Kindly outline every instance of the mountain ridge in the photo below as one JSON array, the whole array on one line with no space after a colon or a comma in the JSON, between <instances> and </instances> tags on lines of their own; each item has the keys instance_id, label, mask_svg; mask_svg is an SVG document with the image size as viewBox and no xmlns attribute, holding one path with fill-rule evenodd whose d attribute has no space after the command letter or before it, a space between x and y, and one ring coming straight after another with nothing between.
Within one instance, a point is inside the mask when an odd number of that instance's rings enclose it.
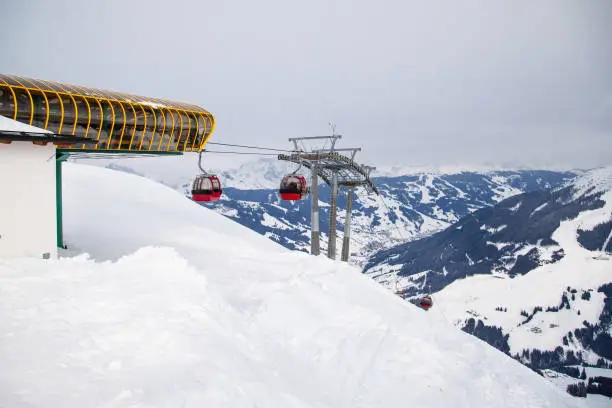
<instances>
[{"instance_id":1,"label":"mountain ridge","mask_svg":"<svg viewBox=\"0 0 612 408\"><path fill-rule=\"evenodd\" d=\"M612 294L606 285L612 281L612 264L603 254L612 251L612 166L593 170L566 184L553 189L526 193L511 197L493 206L481 209L465 217L446 229L423 239L404 244L374 255L365 266L364 272L409 300L431 291L459 327L488 341L503 351L511 353L523 362L541 368L557 364L582 362L607 366L612 364L612 344L610 318L612 302ZM531 358L533 351L539 356L546 355L546 360Z\"/></svg>"},{"instance_id":2,"label":"mountain ridge","mask_svg":"<svg viewBox=\"0 0 612 408\"><path fill-rule=\"evenodd\" d=\"M372 254L397 244L432 234L449 226L463 216L480 208L492 205L507 197L525 191L541 189L559 185L575 177L575 173L544 170L525 170L517 171L504 170L484 173L464 172L436 175L428 173L391 177L382 176L372 178L381 191L381 196L367 195L358 190L353 203L350 262L362 266ZM236 171L224 170L219 172L223 184L224 194L220 201L205 205L291 249L310 252L310 198L297 202L281 202L278 192L278 185L283 175L294 170L294 166L272 159L261 159L241 164ZM165 175L144 159L139 161L124 161L120 163L101 163L109 167L139 174L163 183L189 195L193 173L178 169ZM326 251L328 241L330 188L322 182L319 187L321 250ZM340 189L338 199L337 239L336 246L339 250L342 246L346 203L346 190Z\"/></svg>"}]
</instances>

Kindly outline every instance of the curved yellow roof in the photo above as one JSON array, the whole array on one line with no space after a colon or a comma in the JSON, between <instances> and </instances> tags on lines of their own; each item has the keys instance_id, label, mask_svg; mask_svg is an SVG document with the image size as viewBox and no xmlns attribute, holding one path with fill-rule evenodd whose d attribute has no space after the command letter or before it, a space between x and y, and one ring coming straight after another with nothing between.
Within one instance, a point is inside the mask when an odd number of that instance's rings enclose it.
<instances>
[{"instance_id":1,"label":"curved yellow roof","mask_svg":"<svg viewBox=\"0 0 612 408\"><path fill-rule=\"evenodd\" d=\"M164 152L177 152L200 151L204 146L214 130L215 120L212 114L197 105L98 89L12 75L0 74L0 115L59 134L79 136L98 141L93 150ZM74 145L71 150L92 149L92 145Z\"/></svg>"}]
</instances>

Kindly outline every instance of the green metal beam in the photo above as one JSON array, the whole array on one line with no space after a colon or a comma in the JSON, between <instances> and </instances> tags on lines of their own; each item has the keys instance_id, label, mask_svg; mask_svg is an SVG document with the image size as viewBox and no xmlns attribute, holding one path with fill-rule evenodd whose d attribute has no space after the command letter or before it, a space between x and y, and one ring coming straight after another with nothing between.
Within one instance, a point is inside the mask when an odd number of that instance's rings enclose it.
<instances>
[{"instance_id":1,"label":"green metal beam","mask_svg":"<svg viewBox=\"0 0 612 408\"><path fill-rule=\"evenodd\" d=\"M56 230L57 236L57 246L64 249L63 238L63 224L62 213L63 215L62 206L62 162L67 159L58 154L56 157L55 165L56 167L56 220L57 226Z\"/></svg>"},{"instance_id":2,"label":"green metal beam","mask_svg":"<svg viewBox=\"0 0 612 408\"><path fill-rule=\"evenodd\" d=\"M105 154L124 154L129 155L133 154L160 155L182 155L184 152L170 152L162 151L158 152L138 151L114 150L97 150L95 149L87 150L57 149L55 157L56 175L56 213L57 233L56 238L58 247L65 248L63 240L63 215L62 192L62 162L67 161L71 155L82 154L92 153Z\"/></svg>"},{"instance_id":3,"label":"green metal beam","mask_svg":"<svg viewBox=\"0 0 612 408\"><path fill-rule=\"evenodd\" d=\"M108 154L135 155L165 156L170 155L183 155L183 152L175 151L153 151L127 150L115 149L117 150L105 149L57 149L57 154L68 155L73 155L81 154L94 153L103 155Z\"/></svg>"}]
</instances>

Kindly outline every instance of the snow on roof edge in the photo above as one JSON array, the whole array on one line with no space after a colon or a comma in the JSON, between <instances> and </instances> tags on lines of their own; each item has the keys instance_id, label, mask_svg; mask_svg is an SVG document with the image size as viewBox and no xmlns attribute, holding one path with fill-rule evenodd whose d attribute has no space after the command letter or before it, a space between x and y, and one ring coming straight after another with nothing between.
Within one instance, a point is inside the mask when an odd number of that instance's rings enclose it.
<instances>
[{"instance_id":1,"label":"snow on roof edge","mask_svg":"<svg viewBox=\"0 0 612 408\"><path fill-rule=\"evenodd\" d=\"M9 131L29 132L46 133L51 133L50 131L30 125L11 119L4 116L0 115L0 130Z\"/></svg>"}]
</instances>

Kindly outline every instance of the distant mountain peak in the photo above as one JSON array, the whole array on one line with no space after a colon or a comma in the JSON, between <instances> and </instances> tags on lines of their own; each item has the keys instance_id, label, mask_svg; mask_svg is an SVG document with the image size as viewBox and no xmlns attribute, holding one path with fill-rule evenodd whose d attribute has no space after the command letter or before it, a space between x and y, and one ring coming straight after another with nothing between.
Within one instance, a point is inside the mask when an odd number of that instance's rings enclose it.
<instances>
[{"instance_id":1,"label":"distant mountain peak","mask_svg":"<svg viewBox=\"0 0 612 408\"><path fill-rule=\"evenodd\" d=\"M259 158L261 159L246 162L233 169L229 169L221 171L222 180L224 187L234 188L244 190L278 189L283 176L296 170L299 166L286 162L280 161L275 158ZM308 171L304 166L298 173L310 176Z\"/></svg>"},{"instance_id":2,"label":"distant mountain peak","mask_svg":"<svg viewBox=\"0 0 612 408\"><path fill-rule=\"evenodd\" d=\"M598 194L612 191L612 165L591 170L579 176L574 181L569 183L572 187L574 191L574 198L581 196Z\"/></svg>"}]
</instances>

